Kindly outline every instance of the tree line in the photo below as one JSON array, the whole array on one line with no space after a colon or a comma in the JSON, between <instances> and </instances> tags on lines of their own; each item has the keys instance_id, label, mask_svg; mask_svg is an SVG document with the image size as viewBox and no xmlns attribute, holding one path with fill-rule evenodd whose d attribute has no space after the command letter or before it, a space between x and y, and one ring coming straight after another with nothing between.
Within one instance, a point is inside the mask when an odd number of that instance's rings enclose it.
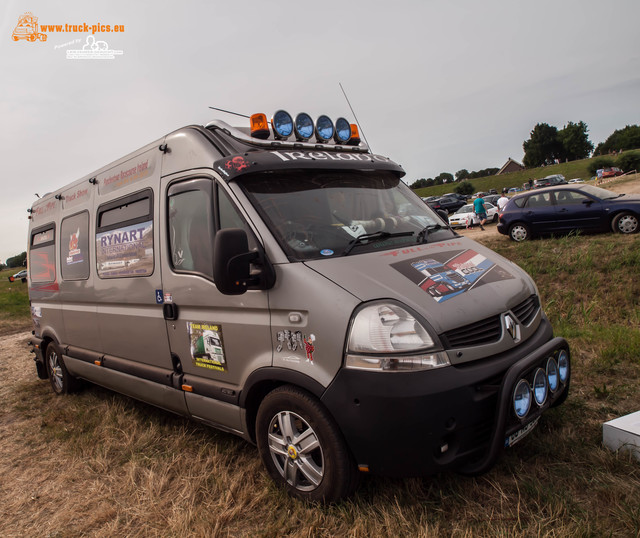
<instances>
[{"instance_id":1,"label":"tree line","mask_svg":"<svg viewBox=\"0 0 640 538\"><path fill-rule=\"evenodd\" d=\"M628 125L622 129L616 130L603 142L594 147L593 143L589 140L587 123L580 121L576 123L570 121L561 129L546 123L538 123L532 130L528 139L523 142L524 157L523 164L527 169L556 163L588 158L593 152L593 156L600 156L632 149L640 148L640 125ZM420 178L409 186L414 189L438 185L454 181L454 176L447 172L443 172L434 178ZM493 175L498 172L500 168L488 168L469 173L465 168L455 173L455 182Z\"/></svg>"}]
</instances>

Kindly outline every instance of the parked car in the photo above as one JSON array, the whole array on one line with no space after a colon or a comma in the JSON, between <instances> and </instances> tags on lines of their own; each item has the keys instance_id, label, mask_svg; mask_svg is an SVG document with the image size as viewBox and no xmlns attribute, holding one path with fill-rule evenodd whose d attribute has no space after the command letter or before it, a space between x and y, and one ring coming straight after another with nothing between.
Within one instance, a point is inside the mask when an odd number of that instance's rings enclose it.
<instances>
[{"instance_id":1,"label":"parked car","mask_svg":"<svg viewBox=\"0 0 640 538\"><path fill-rule=\"evenodd\" d=\"M615 177L623 174L623 172L620 168L614 167L607 167L609 168L604 168L602 172L602 178L604 178Z\"/></svg>"},{"instance_id":2,"label":"parked car","mask_svg":"<svg viewBox=\"0 0 640 538\"><path fill-rule=\"evenodd\" d=\"M538 179L534 180L534 188L539 188L564 184L567 184L567 182L562 174L556 174L552 175L544 177L546 178Z\"/></svg>"},{"instance_id":3,"label":"parked car","mask_svg":"<svg viewBox=\"0 0 640 538\"><path fill-rule=\"evenodd\" d=\"M443 196L433 201L427 202L430 207L435 210L443 210L447 212L447 213L451 213L457 210L461 207L466 204L466 201L462 201L458 198L447 196Z\"/></svg>"},{"instance_id":4,"label":"parked car","mask_svg":"<svg viewBox=\"0 0 640 538\"><path fill-rule=\"evenodd\" d=\"M15 274L8 277L9 282L13 282L17 280L21 280L22 282L26 282L27 276L27 270L21 270L21 271Z\"/></svg>"},{"instance_id":5,"label":"parked car","mask_svg":"<svg viewBox=\"0 0 640 538\"><path fill-rule=\"evenodd\" d=\"M509 188L508 193L509 194L515 194L523 191L523 189L518 187L512 187L514 188Z\"/></svg>"},{"instance_id":6,"label":"parked car","mask_svg":"<svg viewBox=\"0 0 640 538\"><path fill-rule=\"evenodd\" d=\"M487 202L493 204L491 205L497 206L497 200L502 196L500 195L495 194L491 194L487 196L482 197L486 204Z\"/></svg>"},{"instance_id":7,"label":"parked car","mask_svg":"<svg viewBox=\"0 0 640 538\"><path fill-rule=\"evenodd\" d=\"M513 197L508 203L499 218L498 231L516 241L522 241L537 235L556 233L565 233L575 230L590 232L600 232L613 231L626 234L636 233L640 228L640 196L620 194L587 184L560 186L531 192Z\"/></svg>"},{"instance_id":8,"label":"parked car","mask_svg":"<svg viewBox=\"0 0 640 538\"><path fill-rule=\"evenodd\" d=\"M583 180L579 178L573 178L575 179L570 179L568 182L568 184L584 183L584 180Z\"/></svg>"},{"instance_id":9,"label":"parked car","mask_svg":"<svg viewBox=\"0 0 640 538\"><path fill-rule=\"evenodd\" d=\"M445 194L441 196L452 197L453 197L458 199L466 203L466 202L468 198L466 195L464 195L457 193L445 193Z\"/></svg>"},{"instance_id":10,"label":"parked car","mask_svg":"<svg viewBox=\"0 0 640 538\"><path fill-rule=\"evenodd\" d=\"M449 224L452 228L469 227L475 225L480 224L480 221L475 214L473 204L467 204L459 209L452 215L449 218ZM498 209L492 204L485 201L485 207L487 211L487 222L498 222Z\"/></svg>"}]
</instances>

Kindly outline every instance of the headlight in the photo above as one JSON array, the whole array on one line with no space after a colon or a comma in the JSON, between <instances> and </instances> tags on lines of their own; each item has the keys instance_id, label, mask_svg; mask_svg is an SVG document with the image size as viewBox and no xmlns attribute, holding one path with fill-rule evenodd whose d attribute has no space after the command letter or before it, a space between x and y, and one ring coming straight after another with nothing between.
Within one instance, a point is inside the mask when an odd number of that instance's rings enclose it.
<instances>
[{"instance_id":1,"label":"headlight","mask_svg":"<svg viewBox=\"0 0 640 538\"><path fill-rule=\"evenodd\" d=\"M352 324L348 338L346 366L351 368L386 371L421 370L441 367L450 365L448 357L445 353L437 349L436 341L425 327L406 310L398 305L386 303L373 303L358 311Z\"/></svg>"}]
</instances>

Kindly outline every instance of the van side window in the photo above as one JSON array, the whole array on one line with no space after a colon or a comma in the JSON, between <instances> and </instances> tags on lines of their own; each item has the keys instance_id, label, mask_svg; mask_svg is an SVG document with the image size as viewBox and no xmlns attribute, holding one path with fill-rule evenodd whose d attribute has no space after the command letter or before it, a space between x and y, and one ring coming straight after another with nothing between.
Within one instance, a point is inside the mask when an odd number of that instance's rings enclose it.
<instances>
[{"instance_id":1,"label":"van side window","mask_svg":"<svg viewBox=\"0 0 640 538\"><path fill-rule=\"evenodd\" d=\"M55 241L55 226L51 224L32 232L29 254L29 271L32 282L52 282L56 280Z\"/></svg>"},{"instance_id":2,"label":"van side window","mask_svg":"<svg viewBox=\"0 0 640 538\"><path fill-rule=\"evenodd\" d=\"M85 280L89 278L89 216L88 212L83 212L63 219L61 224L60 239L61 269L61 275L64 280Z\"/></svg>"},{"instance_id":3,"label":"van side window","mask_svg":"<svg viewBox=\"0 0 640 538\"><path fill-rule=\"evenodd\" d=\"M218 187L218 205L219 229L234 228L241 228L247 232L249 249L252 250L257 247L257 242L254 237L253 233L244 219L234 206L226 192L222 189Z\"/></svg>"},{"instance_id":4,"label":"van side window","mask_svg":"<svg viewBox=\"0 0 640 538\"><path fill-rule=\"evenodd\" d=\"M171 186L168 193L168 210L169 242L172 268L178 272L184 271L201 273L209 278L213 278L213 238L214 230L211 180L202 178L180 182Z\"/></svg>"},{"instance_id":5,"label":"van side window","mask_svg":"<svg viewBox=\"0 0 640 538\"><path fill-rule=\"evenodd\" d=\"M110 278L144 276L152 275L154 268L153 227L153 197L150 189L102 205L98 208L96 238L96 257L97 273L100 278Z\"/></svg>"}]
</instances>

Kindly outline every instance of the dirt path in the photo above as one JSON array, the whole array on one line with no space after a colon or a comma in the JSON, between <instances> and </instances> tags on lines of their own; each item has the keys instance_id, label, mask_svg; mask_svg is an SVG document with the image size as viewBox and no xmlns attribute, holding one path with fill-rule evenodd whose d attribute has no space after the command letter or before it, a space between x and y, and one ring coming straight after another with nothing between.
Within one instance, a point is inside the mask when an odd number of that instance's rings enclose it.
<instances>
[{"instance_id":1,"label":"dirt path","mask_svg":"<svg viewBox=\"0 0 640 538\"><path fill-rule=\"evenodd\" d=\"M628 177L614 179L607 183L602 184L598 186L617 193L634 194L640 194L640 174L635 174ZM477 240L490 237L500 236L507 240L507 236L501 236L497 230L497 225L492 223L487 223L485 226L485 231L483 231L477 226L470 229L458 229L457 232L463 235L468 236L472 239Z\"/></svg>"}]
</instances>

